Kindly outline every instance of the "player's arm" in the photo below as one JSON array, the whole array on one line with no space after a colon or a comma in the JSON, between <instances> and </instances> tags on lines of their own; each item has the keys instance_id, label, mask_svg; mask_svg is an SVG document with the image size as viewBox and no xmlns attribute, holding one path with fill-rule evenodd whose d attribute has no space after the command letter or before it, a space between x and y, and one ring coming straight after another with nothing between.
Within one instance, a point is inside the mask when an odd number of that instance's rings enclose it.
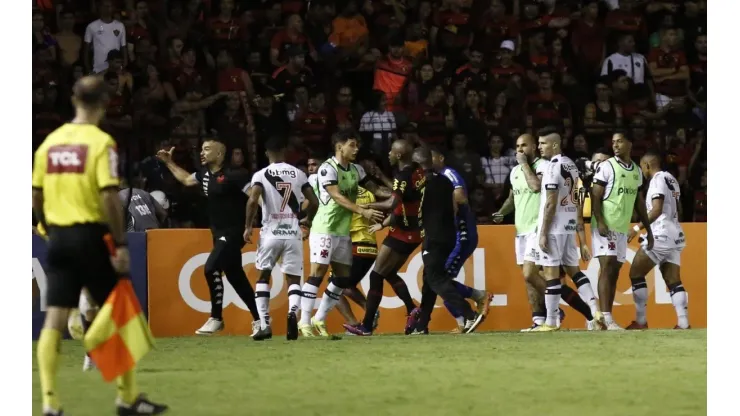
<instances>
[{"instance_id":1,"label":"player's arm","mask_svg":"<svg viewBox=\"0 0 740 416\"><path fill-rule=\"evenodd\" d=\"M43 209L44 202L43 185L44 179L47 169L47 155L46 150L43 148L36 152L34 159L34 163L32 175L32 206L33 212L44 229L48 234L48 225L46 221Z\"/></svg>"},{"instance_id":2,"label":"player's arm","mask_svg":"<svg viewBox=\"0 0 740 416\"><path fill-rule=\"evenodd\" d=\"M338 178L335 168L326 165L322 165L319 170L319 175L318 179L319 183L335 202L346 209L352 212L360 215L368 219L372 219L376 221L382 221L384 217L383 213L379 211L370 208L366 209L361 207L350 200L340 192L338 184ZM364 169L358 168L360 175L360 184L365 178ZM373 185L372 182L366 182L365 186L369 185ZM372 192L371 187L365 187Z\"/></svg>"},{"instance_id":3,"label":"player's arm","mask_svg":"<svg viewBox=\"0 0 740 416\"><path fill-rule=\"evenodd\" d=\"M251 229L254 225L254 221L256 217L259 207L259 201L262 196L263 192L263 187L261 183L254 180L248 192L248 200L246 206L246 214L245 229Z\"/></svg>"},{"instance_id":4,"label":"player's arm","mask_svg":"<svg viewBox=\"0 0 740 416\"><path fill-rule=\"evenodd\" d=\"M123 208L119 196L118 155L113 140L109 138L109 143L103 147L99 154L95 165L97 181L100 191L100 196L104 214L107 219L109 230L117 246L126 246L126 234Z\"/></svg>"},{"instance_id":5,"label":"player's arm","mask_svg":"<svg viewBox=\"0 0 740 416\"><path fill-rule=\"evenodd\" d=\"M392 192L387 188L378 186L375 182L370 179L366 179L364 182L360 182L362 186L369 191L374 194L377 199L386 199L391 198Z\"/></svg>"},{"instance_id":6,"label":"player's arm","mask_svg":"<svg viewBox=\"0 0 740 416\"><path fill-rule=\"evenodd\" d=\"M319 203L318 199L311 186L306 182L302 187L302 193L307 202L302 212L305 212L308 222L312 222L313 219L317 211Z\"/></svg>"},{"instance_id":7,"label":"player's arm","mask_svg":"<svg viewBox=\"0 0 740 416\"><path fill-rule=\"evenodd\" d=\"M502 205L498 212L493 214L495 215L497 214L503 217L504 216L508 215L513 212L515 208L514 201L514 195L513 190L510 190L509 194L507 198Z\"/></svg>"},{"instance_id":8,"label":"player's arm","mask_svg":"<svg viewBox=\"0 0 740 416\"><path fill-rule=\"evenodd\" d=\"M556 169L560 169L560 164L550 164L546 170L543 178L546 195L543 215L544 215L541 232L540 234L544 236L548 234L552 224L558 202L560 184L557 176Z\"/></svg>"},{"instance_id":9,"label":"player's arm","mask_svg":"<svg viewBox=\"0 0 740 416\"><path fill-rule=\"evenodd\" d=\"M159 150L156 157L164 163L176 179L185 186L193 186L198 185L199 181L195 174L192 174L180 167L172 160L172 154L174 150L174 146L167 150Z\"/></svg>"},{"instance_id":10,"label":"player's arm","mask_svg":"<svg viewBox=\"0 0 740 416\"><path fill-rule=\"evenodd\" d=\"M525 177L527 184L532 192L539 193L541 188L541 176L534 172L531 167L528 163L525 163L520 165L523 173Z\"/></svg>"},{"instance_id":11,"label":"player's arm","mask_svg":"<svg viewBox=\"0 0 740 416\"><path fill-rule=\"evenodd\" d=\"M585 223L583 213L584 204L585 200L585 193L582 198L580 190L576 190L574 196L577 201L577 219L576 230L579 243L581 250L588 249L585 231Z\"/></svg>"},{"instance_id":12,"label":"player's arm","mask_svg":"<svg viewBox=\"0 0 740 416\"><path fill-rule=\"evenodd\" d=\"M400 199L395 193L391 193L390 197L387 198L382 201L378 202L374 202L366 205L369 208L374 209L382 211L390 211L395 208L400 201Z\"/></svg>"}]
</instances>

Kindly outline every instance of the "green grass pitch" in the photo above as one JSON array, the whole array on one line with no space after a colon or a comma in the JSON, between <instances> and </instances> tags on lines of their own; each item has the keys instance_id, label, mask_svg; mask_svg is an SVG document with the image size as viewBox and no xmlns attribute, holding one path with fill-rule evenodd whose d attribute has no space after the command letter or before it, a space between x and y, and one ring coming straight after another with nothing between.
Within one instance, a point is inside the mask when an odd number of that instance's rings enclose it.
<instances>
[{"instance_id":1,"label":"green grass pitch","mask_svg":"<svg viewBox=\"0 0 740 416\"><path fill-rule=\"evenodd\" d=\"M395 335L361 338L346 336L339 340L303 339L289 343L282 337L259 343L246 337L174 338L157 340L157 349L144 358L139 368L139 386L154 400L170 404L172 415L217 416L224 415L404 415L567 416L580 415L619 416L706 415L707 330L674 331L654 330L646 331L612 332L563 331L556 333L528 334L497 332L463 335L436 334L412 337ZM78 341L64 341L57 383L66 414L80 416L113 414L115 384L105 384L97 372L82 373L83 348ZM40 395L34 342L33 355L33 400L35 412L40 413Z\"/></svg>"}]
</instances>

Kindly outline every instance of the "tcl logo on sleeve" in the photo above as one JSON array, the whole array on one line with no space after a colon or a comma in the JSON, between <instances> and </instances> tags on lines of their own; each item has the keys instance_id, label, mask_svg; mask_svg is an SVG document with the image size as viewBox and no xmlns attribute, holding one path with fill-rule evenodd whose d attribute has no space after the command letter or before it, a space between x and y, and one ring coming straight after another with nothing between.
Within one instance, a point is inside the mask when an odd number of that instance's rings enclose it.
<instances>
[{"instance_id":1,"label":"tcl logo on sleeve","mask_svg":"<svg viewBox=\"0 0 740 416\"><path fill-rule=\"evenodd\" d=\"M59 145L50 147L47 153L47 173L84 173L86 164L88 148L86 145Z\"/></svg>"}]
</instances>

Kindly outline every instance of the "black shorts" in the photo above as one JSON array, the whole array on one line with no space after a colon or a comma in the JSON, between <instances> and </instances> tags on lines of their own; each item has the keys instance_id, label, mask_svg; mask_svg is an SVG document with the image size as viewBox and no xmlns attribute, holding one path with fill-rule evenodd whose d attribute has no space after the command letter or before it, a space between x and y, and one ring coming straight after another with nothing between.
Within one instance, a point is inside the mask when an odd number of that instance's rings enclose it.
<instances>
[{"instance_id":1,"label":"black shorts","mask_svg":"<svg viewBox=\"0 0 740 416\"><path fill-rule=\"evenodd\" d=\"M48 274L47 305L56 307L69 308L76 308L79 304L80 294L83 287L87 288L94 302L100 306L104 303L118 281L118 276L109 260L113 250L112 243L107 227L101 224L85 224L65 227L50 227L48 231Z\"/></svg>"},{"instance_id":2,"label":"black shorts","mask_svg":"<svg viewBox=\"0 0 740 416\"><path fill-rule=\"evenodd\" d=\"M407 257L410 256L419 245L421 243L405 242L390 236L388 236L383 240L383 245L388 247L397 253L403 255Z\"/></svg>"},{"instance_id":3,"label":"black shorts","mask_svg":"<svg viewBox=\"0 0 740 416\"><path fill-rule=\"evenodd\" d=\"M350 277L359 283L367 274L370 270L375 262L375 258L373 257L362 256L354 255L352 258L351 273Z\"/></svg>"}]
</instances>

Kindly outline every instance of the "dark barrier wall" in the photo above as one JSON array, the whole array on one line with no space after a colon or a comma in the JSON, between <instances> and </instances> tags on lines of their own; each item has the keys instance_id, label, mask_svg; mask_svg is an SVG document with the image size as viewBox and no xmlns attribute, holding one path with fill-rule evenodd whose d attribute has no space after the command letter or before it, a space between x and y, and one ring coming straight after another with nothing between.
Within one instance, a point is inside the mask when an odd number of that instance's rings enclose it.
<instances>
[{"instance_id":1,"label":"dark barrier wall","mask_svg":"<svg viewBox=\"0 0 740 416\"><path fill-rule=\"evenodd\" d=\"M45 293L47 277L46 273L47 263L47 243L37 235L33 235L32 240L33 271L32 292L33 299L32 306L32 338L36 340L42 327L45 315L41 294ZM131 277L134 288L145 314L148 314L147 261L146 233L128 233L128 237L131 260Z\"/></svg>"}]
</instances>

